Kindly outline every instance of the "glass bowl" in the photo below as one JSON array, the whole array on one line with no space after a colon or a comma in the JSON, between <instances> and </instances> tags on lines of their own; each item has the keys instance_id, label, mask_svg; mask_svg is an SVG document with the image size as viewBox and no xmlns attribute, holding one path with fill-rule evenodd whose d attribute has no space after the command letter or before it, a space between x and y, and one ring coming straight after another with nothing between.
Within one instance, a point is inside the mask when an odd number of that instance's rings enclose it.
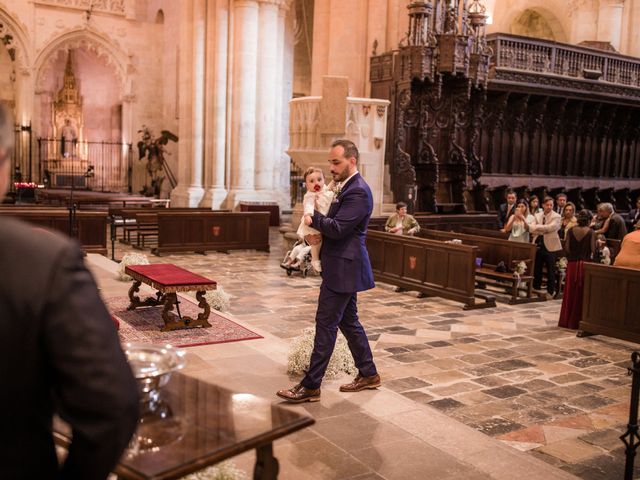
<instances>
[{"instance_id":1,"label":"glass bowl","mask_svg":"<svg viewBox=\"0 0 640 480\"><path fill-rule=\"evenodd\" d=\"M137 381L141 405L150 410L159 399L160 390L169 380L172 372L185 367L185 350L176 348L170 345L161 346L157 345L126 343L123 348L134 376Z\"/></svg>"}]
</instances>

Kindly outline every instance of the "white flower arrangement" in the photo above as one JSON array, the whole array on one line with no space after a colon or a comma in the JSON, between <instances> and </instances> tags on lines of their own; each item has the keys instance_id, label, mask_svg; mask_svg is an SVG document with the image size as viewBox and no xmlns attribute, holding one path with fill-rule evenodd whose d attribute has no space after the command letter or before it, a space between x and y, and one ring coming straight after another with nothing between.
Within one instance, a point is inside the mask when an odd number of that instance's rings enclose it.
<instances>
[{"instance_id":1,"label":"white flower arrangement","mask_svg":"<svg viewBox=\"0 0 640 480\"><path fill-rule=\"evenodd\" d=\"M560 258L559 258L556 264L559 269L561 270L565 270L567 268L568 262L566 257L562 257Z\"/></svg>"},{"instance_id":2,"label":"white flower arrangement","mask_svg":"<svg viewBox=\"0 0 640 480\"><path fill-rule=\"evenodd\" d=\"M232 461L225 461L206 468L197 472L185 476L180 480L247 480L246 473L238 469Z\"/></svg>"},{"instance_id":3,"label":"white flower arrangement","mask_svg":"<svg viewBox=\"0 0 640 480\"><path fill-rule=\"evenodd\" d=\"M514 275L515 273L518 277L524 274L527 270L527 266L525 262L521 261L515 266L514 271Z\"/></svg>"},{"instance_id":4,"label":"white flower arrangement","mask_svg":"<svg viewBox=\"0 0 640 480\"><path fill-rule=\"evenodd\" d=\"M231 295L224 291L223 287L221 285L217 285L217 289L208 291L205 295L205 298L211 307L216 310L224 312L229 310L230 304Z\"/></svg>"},{"instance_id":5,"label":"white flower arrangement","mask_svg":"<svg viewBox=\"0 0 640 480\"><path fill-rule=\"evenodd\" d=\"M127 282L133 280L129 275L125 274L125 267L132 265L147 265L150 263L146 255L139 253L126 253L120 262L117 273L119 281Z\"/></svg>"},{"instance_id":6,"label":"white flower arrangement","mask_svg":"<svg viewBox=\"0 0 640 480\"><path fill-rule=\"evenodd\" d=\"M341 183L336 183L332 181L328 186L333 193L334 193L335 197L338 197L340 194L342 190L342 186Z\"/></svg>"},{"instance_id":7,"label":"white flower arrangement","mask_svg":"<svg viewBox=\"0 0 640 480\"><path fill-rule=\"evenodd\" d=\"M315 330L312 326L304 329L302 335L294 338L290 346L288 357L287 373L291 375L296 375L303 374L309 367L311 355L314 346ZM325 374L326 378L333 378L344 372L350 375L355 375L358 371L350 351L346 340L342 334L338 332L336 344Z\"/></svg>"}]
</instances>

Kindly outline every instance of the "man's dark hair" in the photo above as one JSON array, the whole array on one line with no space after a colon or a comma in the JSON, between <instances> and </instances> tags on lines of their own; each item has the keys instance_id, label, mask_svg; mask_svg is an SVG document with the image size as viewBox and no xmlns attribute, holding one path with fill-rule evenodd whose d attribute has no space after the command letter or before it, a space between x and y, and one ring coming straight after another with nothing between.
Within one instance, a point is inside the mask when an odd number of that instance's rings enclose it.
<instances>
[{"instance_id":1,"label":"man's dark hair","mask_svg":"<svg viewBox=\"0 0 640 480\"><path fill-rule=\"evenodd\" d=\"M510 188L506 190L505 197L511 194L515 194L517 195L515 191L511 188Z\"/></svg>"},{"instance_id":2,"label":"man's dark hair","mask_svg":"<svg viewBox=\"0 0 640 480\"><path fill-rule=\"evenodd\" d=\"M396 204L396 211L400 210L402 208L406 208L408 206L407 203L401 201Z\"/></svg>"},{"instance_id":3,"label":"man's dark hair","mask_svg":"<svg viewBox=\"0 0 640 480\"><path fill-rule=\"evenodd\" d=\"M0 149L4 150L4 154L0 155L0 166L2 166L5 161L9 161L14 144L14 128L13 115L7 106L3 104L0 104Z\"/></svg>"},{"instance_id":4,"label":"man's dark hair","mask_svg":"<svg viewBox=\"0 0 640 480\"><path fill-rule=\"evenodd\" d=\"M556 195L556 200L562 197L564 197L566 199L568 198L566 194L564 193L560 193Z\"/></svg>"},{"instance_id":5,"label":"man's dark hair","mask_svg":"<svg viewBox=\"0 0 640 480\"><path fill-rule=\"evenodd\" d=\"M331 148L335 147L340 146L344 149L343 156L344 158L348 158L355 157L357 165L359 162L359 153L358 149L355 144L351 141L346 139L340 139L335 141L331 144Z\"/></svg>"},{"instance_id":6,"label":"man's dark hair","mask_svg":"<svg viewBox=\"0 0 640 480\"><path fill-rule=\"evenodd\" d=\"M548 201L552 201L553 203L554 199L550 196L545 196L543 201L542 203L544 204L548 202Z\"/></svg>"}]
</instances>

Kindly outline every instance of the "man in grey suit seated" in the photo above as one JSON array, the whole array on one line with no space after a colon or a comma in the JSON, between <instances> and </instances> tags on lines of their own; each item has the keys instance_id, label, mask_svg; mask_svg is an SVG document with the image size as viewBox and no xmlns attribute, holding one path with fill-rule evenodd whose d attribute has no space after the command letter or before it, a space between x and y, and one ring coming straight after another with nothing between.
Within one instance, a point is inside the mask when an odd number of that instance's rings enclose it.
<instances>
[{"instance_id":1,"label":"man in grey suit seated","mask_svg":"<svg viewBox=\"0 0 640 480\"><path fill-rule=\"evenodd\" d=\"M2 431L0 443L0 479L105 479L118 461L136 426L138 417L137 386L120 345L114 324L99 296L94 280L84 265L82 253L76 243L58 234L2 216L0 220L0 314L0 404ZM4 196L9 182L14 121L6 108L0 106L0 197ZM65 462L58 466L52 433L52 418L56 413L71 426L73 438Z\"/></svg>"}]
</instances>

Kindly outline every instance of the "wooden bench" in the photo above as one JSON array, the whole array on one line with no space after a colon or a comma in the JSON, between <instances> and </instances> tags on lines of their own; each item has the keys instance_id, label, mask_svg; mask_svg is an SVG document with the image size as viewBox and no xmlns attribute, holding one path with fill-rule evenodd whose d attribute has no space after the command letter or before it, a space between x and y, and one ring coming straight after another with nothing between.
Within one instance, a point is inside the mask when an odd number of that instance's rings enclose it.
<instances>
[{"instance_id":1,"label":"wooden bench","mask_svg":"<svg viewBox=\"0 0 640 480\"><path fill-rule=\"evenodd\" d=\"M243 212L263 212L265 211L270 213L270 226L280 226L280 212L279 205L275 202L252 202L244 201L239 203L240 211Z\"/></svg>"},{"instance_id":2,"label":"wooden bench","mask_svg":"<svg viewBox=\"0 0 640 480\"><path fill-rule=\"evenodd\" d=\"M170 252L191 252L202 253L213 250L224 252L240 249L252 249L269 251L269 224L270 214L266 212L242 212L204 211L175 211L171 209L158 209L158 244L156 248L152 249L152 253L159 255Z\"/></svg>"},{"instance_id":3,"label":"wooden bench","mask_svg":"<svg viewBox=\"0 0 640 480\"><path fill-rule=\"evenodd\" d=\"M99 211L77 210L76 215L77 239L82 249L87 253L96 253L107 256L107 212ZM5 215L45 228L61 232L68 236L69 233L69 209L61 207L55 207L11 206L1 205L0 210L0 215Z\"/></svg>"},{"instance_id":4,"label":"wooden bench","mask_svg":"<svg viewBox=\"0 0 640 480\"><path fill-rule=\"evenodd\" d=\"M204 295L206 291L214 290L218 287L216 282L171 264L154 264L150 265L131 265L125 267L125 273L133 278L133 283L128 293L130 301L129 310L133 310L140 307L149 306L164 305L162 316L164 323L163 331L204 327L205 329L212 326L207 322L210 314L210 307ZM203 309L196 319L184 316L180 312L177 292L188 292L195 291L199 307ZM156 298L150 297L142 301L136 294L143 282L157 290ZM177 312L177 317L171 313L175 305Z\"/></svg>"},{"instance_id":5,"label":"wooden bench","mask_svg":"<svg viewBox=\"0 0 640 480\"><path fill-rule=\"evenodd\" d=\"M633 342L640 343L640 294L640 270L592 263L584 263L584 272L583 306L579 337L588 334L600 334Z\"/></svg>"},{"instance_id":6,"label":"wooden bench","mask_svg":"<svg viewBox=\"0 0 640 480\"><path fill-rule=\"evenodd\" d=\"M465 310L471 309L495 307L495 299L490 296L477 295L475 291L475 261L478 249L474 246L449 244L442 242L369 230L367 233L366 242L375 280L380 281L406 289L420 292L421 296L434 296L446 298L463 303ZM482 298L484 302L478 303L476 297Z\"/></svg>"},{"instance_id":7,"label":"wooden bench","mask_svg":"<svg viewBox=\"0 0 640 480\"><path fill-rule=\"evenodd\" d=\"M442 241L461 240L463 245L469 245L478 247L478 257L482 259L482 264L476 267L476 276L480 285L491 285L504 288L511 294L509 304L527 303L542 300L538 297L533 295L533 269L535 262L536 246L532 244L508 241L503 239L451 232L444 232L429 230L422 230L419 235L429 239ZM512 271L519 262L524 262L527 268L525 273L518 278ZM502 261L510 271L505 273L496 271L496 267ZM520 296L521 291L525 292L525 297Z\"/></svg>"}]
</instances>

